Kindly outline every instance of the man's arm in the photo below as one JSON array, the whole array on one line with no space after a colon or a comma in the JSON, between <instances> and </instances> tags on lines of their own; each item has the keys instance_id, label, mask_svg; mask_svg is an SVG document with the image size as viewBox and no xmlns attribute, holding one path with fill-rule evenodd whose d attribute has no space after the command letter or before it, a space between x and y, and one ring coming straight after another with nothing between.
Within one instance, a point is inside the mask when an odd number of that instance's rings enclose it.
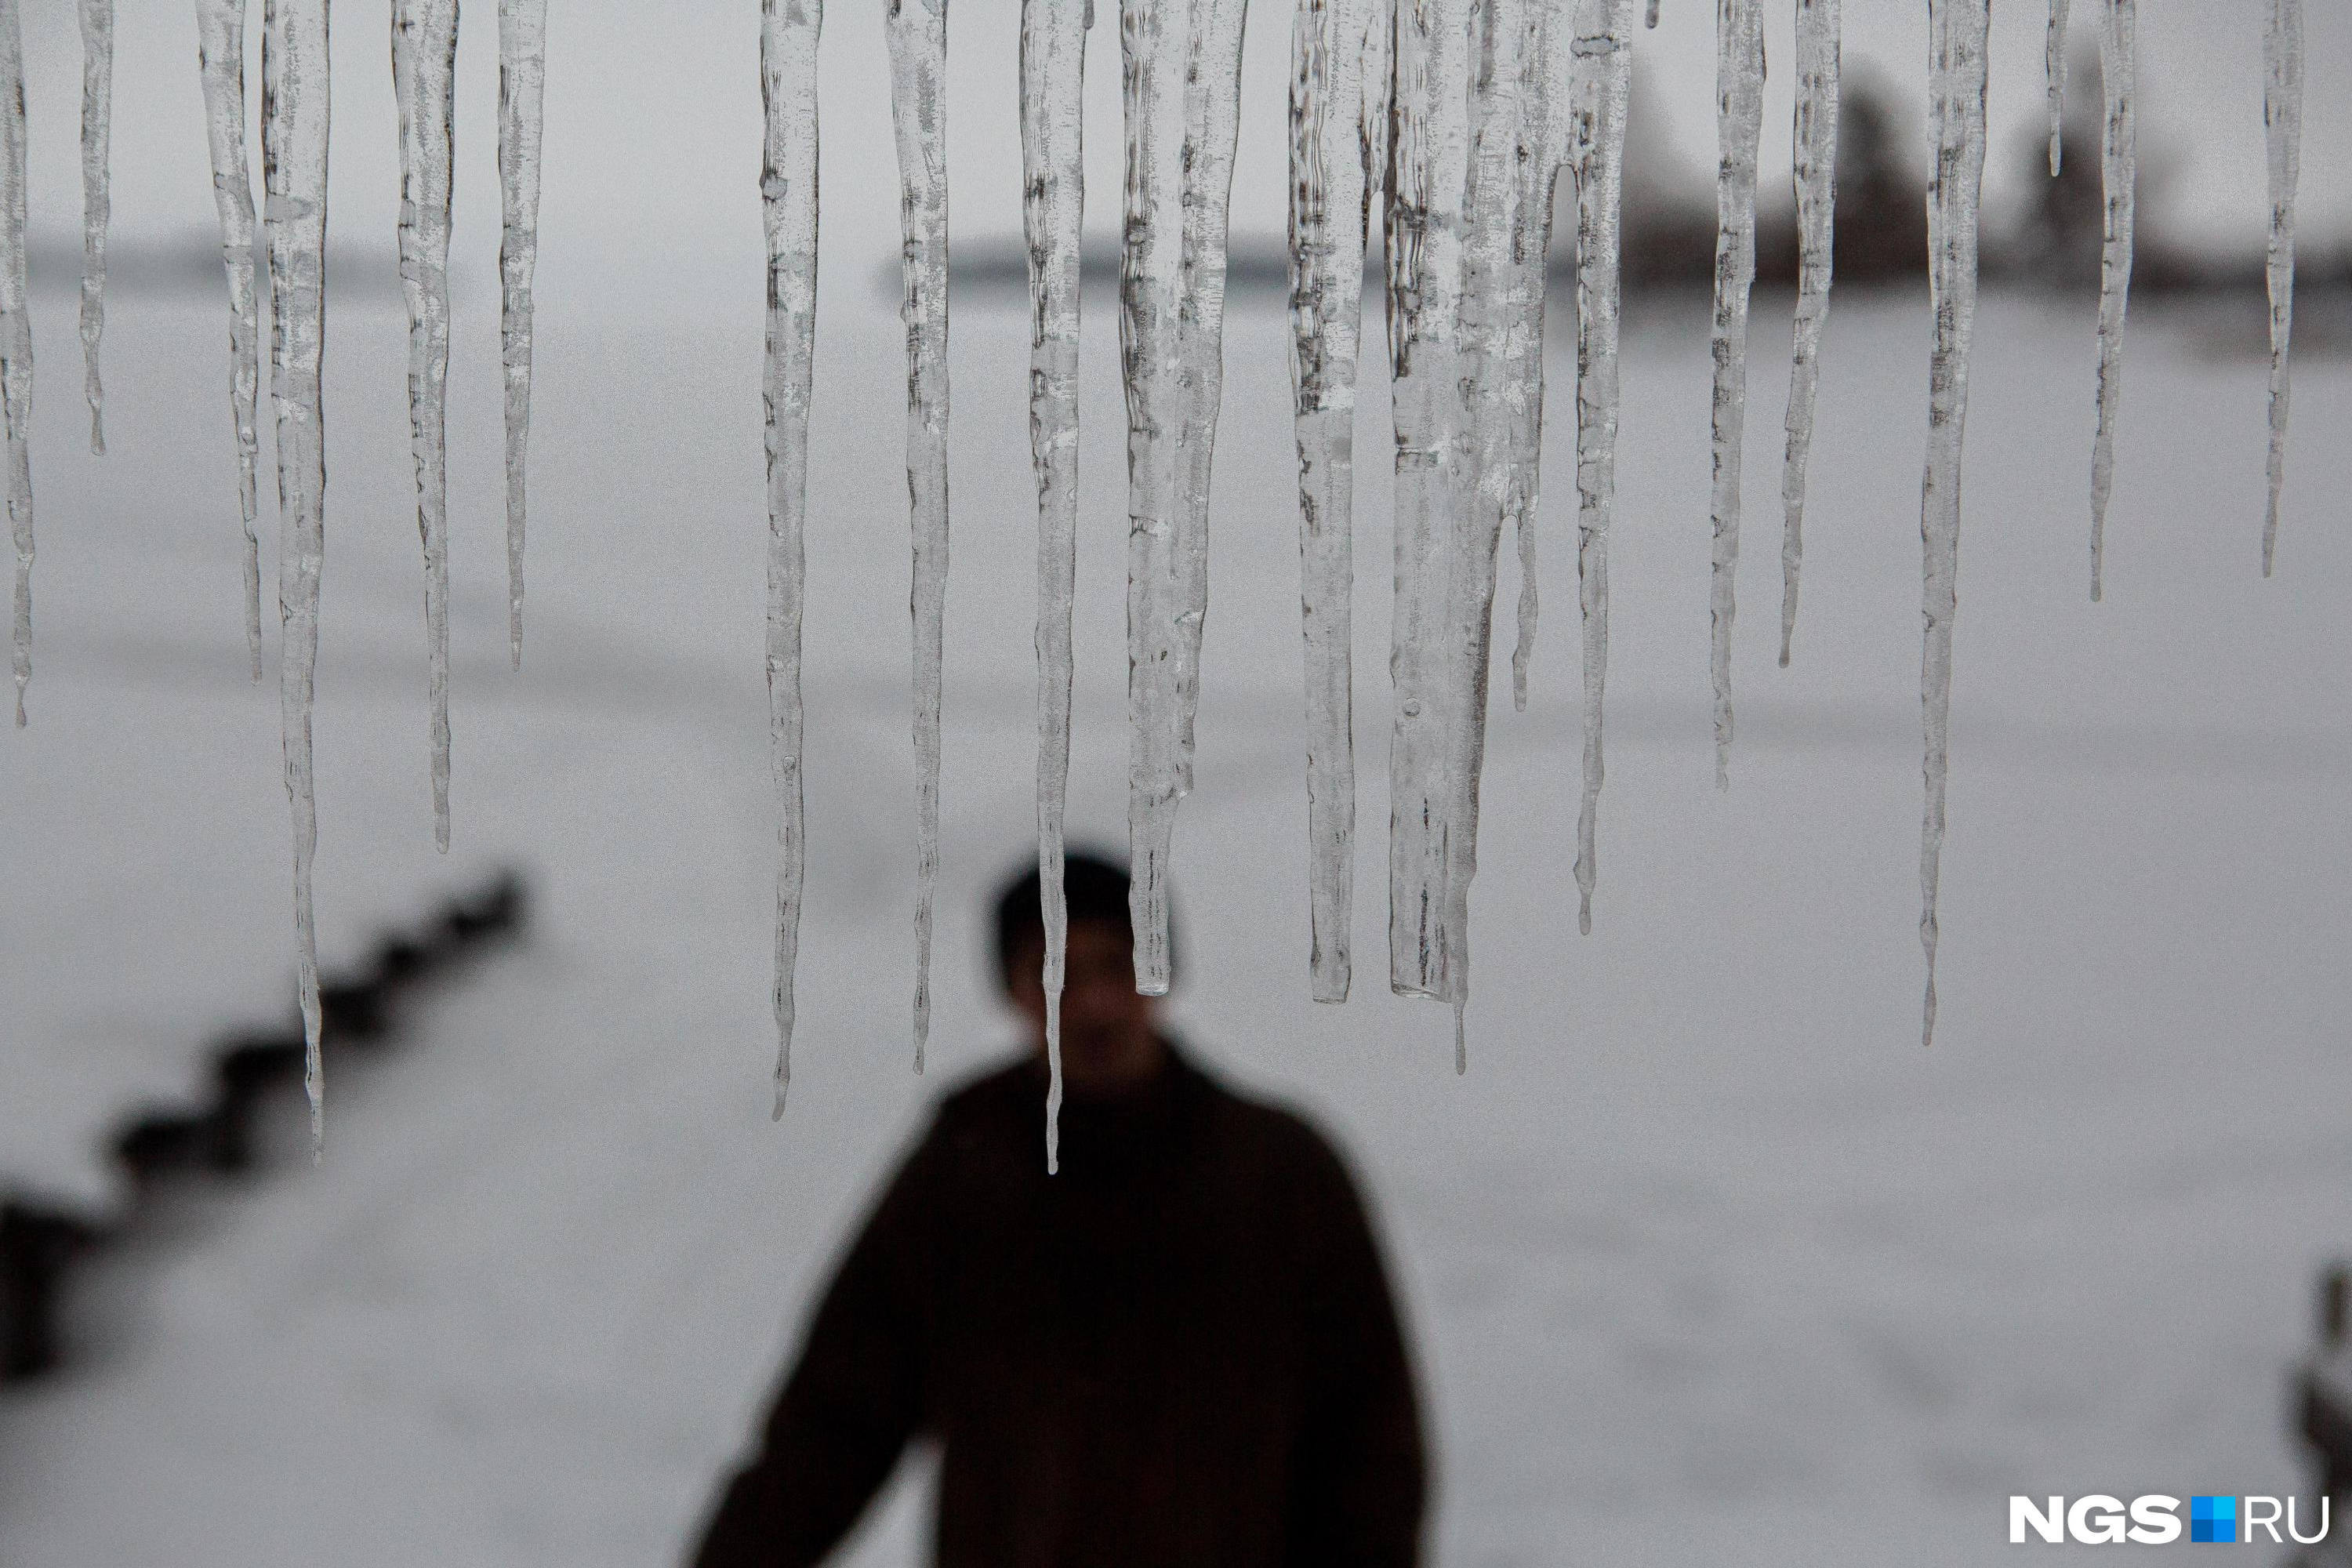
<instances>
[{"instance_id":1,"label":"man's arm","mask_svg":"<svg viewBox=\"0 0 2352 1568\"><path fill-rule=\"evenodd\" d=\"M801 1353L770 1410L757 1454L734 1475L710 1516L691 1562L695 1568L803 1568L821 1562L855 1523L891 1472L921 1415L920 1273L925 1248L923 1189L924 1151L919 1150L896 1180L840 1267L815 1315Z\"/></svg>"},{"instance_id":2,"label":"man's arm","mask_svg":"<svg viewBox=\"0 0 2352 1568\"><path fill-rule=\"evenodd\" d=\"M1427 1473L1415 1379L1383 1261L1354 1183L1336 1152L1317 1137L1299 1194L1307 1239L1305 1344L1309 1361L1292 1515L1292 1563L1350 1568L1414 1568L1421 1559Z\"/></svg>"}]
</instances>

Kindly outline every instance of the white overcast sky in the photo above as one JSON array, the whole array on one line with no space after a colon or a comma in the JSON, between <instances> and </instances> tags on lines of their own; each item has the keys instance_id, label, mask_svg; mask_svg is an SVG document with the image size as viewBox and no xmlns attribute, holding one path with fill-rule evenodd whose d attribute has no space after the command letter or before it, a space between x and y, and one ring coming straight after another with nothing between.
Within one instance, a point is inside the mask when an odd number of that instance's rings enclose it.
<instances>
[{"instance_id":1,"label":"white overcast sky","mask_svg":"<svg viewBox=\"0 0 2352 1568\"><path fill-rule=\"evenodd\" d=\"M696 289L758 266L757 0L553 0L542 279L551 290ZM2147 206L2198 243L2259 253L2264 209L2258 0L2141 0L2142 142L2152 170ZM190 0L120 0L114 221L126 244L182 237L212 224ZM889 143L881 0L834 1L824 34L824 225L828 265L864 279L896 246L895 167ZM963 240L1018 234L1019 175L1014 86L1017 0L956 0L950 19L953 229ZM385 0L341 0L335 7L334 236L342 247L391 248L397 195ZM1675 175L1703 198L1713 153L1713 6L1703 0L1664 0L1663 26L1642 38L1641 124L1670 153ZM74 151L79 56L71 5L52 0L25 5L36 230L69 236L79 220ZM2352 231L2352 5L2312 5L2304 192L2306 235L2326 240ZM1235 230L1268 237L1282 229L1288 6L1260 0L1251 26ZM487 277L495 253L495 5L478 0L466 9L461 51L459 267ZM2023 190L2028 144L2041 116L2043 0L1994 0L1990 202ZM1846 58L1915 105L1924 102L1926 0L1846 0ZM1100 0L1089 61L1089 227L1116 231L1119 155L1116 0ZM1769 53L1776 65L1767 98L1765 180L1776 193L1787 181L1791 0L1768 0ZM2078 47L2088 47L2092 5L2076 5Z\"/></svg>"}]
</instances>

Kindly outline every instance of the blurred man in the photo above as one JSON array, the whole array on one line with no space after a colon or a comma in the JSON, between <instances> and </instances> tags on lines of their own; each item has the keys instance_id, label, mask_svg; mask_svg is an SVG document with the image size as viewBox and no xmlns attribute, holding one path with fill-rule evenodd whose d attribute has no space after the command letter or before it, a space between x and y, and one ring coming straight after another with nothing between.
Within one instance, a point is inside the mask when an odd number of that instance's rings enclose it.
<instances>
[{"instance_id":1,"label":"blurred man","mask_svg":"<svg viewBox=\"0 0 2352 1568\"><path fill-rule=\"evenodd\" d=\"M694 1560L700 1568L793 1568L820 1562L847 1532L919 1433L940 1446L934 1551L940 1568L1406 1568L1419 1562L1425 1470L1413 1380L1381 1258L1349 1175L1328 1142L1296 1116L1235 1095L1177 1049L1157 1027L1158 1004L1133 990L1127 874L1104 861L1072 856L1065 878L1069 908L1059 1174L1045 1172L1044 946L1036 872L1005 889L994 916L999 974L1031 1036L1025 1058L950 1094L837 1270L764 1425L758 1452L724 1490Z\"/></svg>"}]
</instances>

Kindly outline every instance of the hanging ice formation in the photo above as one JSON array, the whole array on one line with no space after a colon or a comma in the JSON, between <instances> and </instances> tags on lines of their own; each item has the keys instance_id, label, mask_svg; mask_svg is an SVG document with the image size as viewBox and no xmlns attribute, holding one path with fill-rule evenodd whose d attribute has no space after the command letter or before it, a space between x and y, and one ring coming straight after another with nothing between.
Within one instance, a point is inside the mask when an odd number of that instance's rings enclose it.
<instances>
[{"instance_id":1,"label":"hanging ice formation","mask_svg":"<svg viewBox=\"0 0 2352 1568\"><path fill-rule=\"evenodd\" d=\"M781 1120L789 1087L794 971L805 855L802 776L803 719L800 680L808 419L817 280L817 48L822 21L822 0L761 0L761 66L765 127L761 182L767 262L767 309L763 397L770 530L766 665L770 706L772 770L778 803L778 878L773 1005L779 1040L773 1114Z\"/></svg>"},{"instance_id":2,"label":"hanging ice formation","mask_svg":"<svg viewBox=\"0 0 2352 1568\"><path fill-rule=\"evenodd\" d=\"M238 454L240 514L244 537L247 635L252 679L257 682L262 673L258 542L256 531L257 505L257 312L254 248L256 216L247 151L244 60L246 0L197 0L199 63L205 110L208 146L230 304L230 401Z\"/></svg>"},{"instance_id":3,"label":"hanging ice formation","mask_svg":"<svg viewBox=\"0 0 2352 1568\"><path fill-rule=\"evenodd\" d=\"M1979 211L1985 148L1989 0L1931 0L1929 28L1929 115L1935 152L1927 201L1930 300L1934 335L1930 363L1929 427L1923 482L1923 636L1922 684L1925 801L1921 844L1922 940L1927 973L1923 1009L1922 1044L1932 1043L1937 1005L1935 975L1940 849L1944 832L1952 646L1969 364L1977 286Z\"/></svg>"},{"instance_id":4,"label":"hanging ice formation","mask_svg":"<svg viewBox=\"0 0 2352 1568\"><path fill-rule=\"evenodd\" d=\"M1711 660L1717 788L1727 788L1729 750L1733 733L1731 661L1738 542L1748 304L1755 268L1755 205L1764 60L1760 0L1717 0L1718 230L1715 260L1713 325L1712 478Z\"/></svg>"},{"instance_id":5,"label":"hanging ice formation","mask_svg":"<svg viewBox=\"0 0 2352 1568\"><path fill-rule=\"evenodd\" d=\"M2071 0L2051 0L2045 38L2045 88L2049 143L2049 170L2054 179L2062 171L2063 101L2068 72L2066 49Z\"/></svg>"},{"instance_id":6,"label":"hanging ice formation","mask_svg":"<svg viewBox=\"0 0 2352 1568\"><path fill-rule=\"evenodd\" d=\"M949 559L948 195L944 121L948 0L888 0L887 30L903 234L902 315L908 354L906 458L912 540L913 737L918 800L916 963L913 1021L915 1071L922 1071L930 1013L929 976L939 842L944 606Z\"/></svg>"},{"instance_id":7,"label":"hanging ice formation","mask_svg":"<svg viewBox=\"0 0 2352 1568\"><path fill-rule=\"evenodd\" d=\"M1344 1002L1350 987L1354 806L1351 653L1353 430L1367 230L1371 195L1385 174L1389 16L1376 0L1300 0L1294 18L1290 107L1290 279L1291 366L1300 493L1301 605L1305 657L1311 993L1318 1001Z\"/></svg>"},{"instance_id":8,"label":"hanging ice formation","mask_svg":"<svg viewBox=\"0 0 2352 1568\"><path fill-rule=\"evenodd\" d=\"M1580 605L1582 635L1583 754L1575 876L1580 890L1579 931L1589 935L1597 875L1596 812L1603 778L1603 706L1608 646L1607 540L1613 509L1615 450L1619 414L1619 323L1621 311L1622 163L1633 67L1630 0L1580 0L1574 45L1576 63L1569 153L1578 195L1577 473Z\"/></svg>"},{"instance_id":9,"label":"hanging ice formation","mask_svg":"<svg viewBox=\"0 0 2352 1568\"><path fill-rule=\"evenodd\" d=\"M1484 711L1471 712L1473 681L1484 694L1477 543L1464 486L1461 328L1465 200L1470 166L1473 23L1482 15L1477 0L1430 0L1396 8L1386 250L1394 454L1394 579L1391 665L1393 703L1390 760L1390 952L1391 990L1460 1005L1466 1004L1466 935L1461 924L1472 865L1464 818L1474 786L1465 768ZM1487 543L1482 585L1492 595L1492 545Z\"/></svg>"},{"instance_id":10,"label":"hanging ice formation","mask_svg":"<svg viewBox=\"0 0 2352 1568\"><path fill-rule=\"evenodd\" d=\"M5 424L7 500L16 561L12 619L12 661L17 728L26 724L26 694L31 673L31 575L35 545L29 461L29 427L33 386L32 342L26 309L26 156L22 43L16 0L0 0L0 424Z\"/></svg>"},{"instance_id":11,"label":"hanging ice formation","mask_svg":"<svg viewBox=\"0 0 2352 1568\"><path fill-rule=\"evenodd\" d=\"M449 584L446 456L446 390L450 330L447 281L453 156L453 85L457 19L457 0L394 0L392 57L400 129L402 186L399 229L400 273L409 317L408 399L419 530L424 556L430 674L431 773L436 847L446 853L449 844L448 588Z\"/></svg>"},{"instance_id":12,"label":"hanging ice formation","mask_svg":"<svg viewBox=\"0 0 2352 1568\"><path fill-rule=\"evenodd\" d=\"M1191 786L1199 656L1206 608L1207 511L1213 441L1221 390L1227 206L1237 128L1244 0L1122 0L1121 32L1127 138L1126 236L1121 271L1121 350L1129 416L1129 605L1130 742L1129 822L1135 967L1139 993L1164 994L1170 979L1168 875L1176 807Z\"/></svg>"},{"instance_id":13,"label":"hanging ice formation","mask_svg":"<svg viewBox=\"0 0 2352 1568\"><path fill-rule=\"evenodd\" d=\"M2136 51L2136 0L2101 0L2099 45L2105 106L2102 158L2104 196L2096 426L2092 474L2091 597L2095 603L2102 597L2105 515L2112 489L2114 437L2119 407L2126 316L2132 264L2136 169L2134 83Z\"/></svg>"},{"instance_id":14,"label":"hanging ice formation","mask_svg":"<svg viewBox=\"0 0 2352 1568\"><path fill-rule=\"evenodd\" d=\"M501 358L504 385L505 478L510 652L513 667L519 668L521 657L526 462L530 404L533 300L541 174L547 0L499 0L500 60L498 155L502 197L501 275Z\"/></svg>"},{"instance_id":15,"label":"hanging ice formation","mask_svg":"<svg viewBox=\"0 0 2352 1568\"><path fill-rule=\"evenodd\" d=\"M2265 77L2264 121L2267 150L2269 216L2266 268L2272 360L2269 397L2268 498L2263 538L2263 574L2270 576L2274 555L2289 412L2289 349L2292 325L2296 190L2299 175L2303 86L2303 0L2272 0L2264 40Z\"/></svg>"},{"instance_id":16,"label":"hanging ice formation","mask_svg":"<svg viewBox=\"0 0 2352 1568\"><path fill-rule=\"evenodd\" d=\"M323 273L330 116L328 0L266 0L263 49L264 100L263 152L269 275L272 300L271 383L276 417L280 510L281 711L287 784L293 816L295 904L300 1007L306 1040L305 1088L310 1109L314 1156L323 1146L323 1087L311 868L317 840L311 725L317 654L320 581L323 559L325 471L320 387L324 324Z\"/></svg>"},{"instance_id":17,"label":"hanging ice formation","mask_svg":"<svg viewBox=\"0 0 2352 1568\"><path fill-rule=\"evenodd\" d=\"M1650 28L1654 28L1658 26L1660 17L1660 0L1647 0L1645 26Z\"/></svg>"},{"instance_id":18,"label":"hanging ice formation","mask_svg":"<svg viewBox=\"0 0 2352 1568\"><path fill-rule=\"evenodd\" d=\"M1030 430L1039 509L1036 651L1038 672L1037 813L1049 1079L1045 1137L1048 1173L1058 1168L1058 1116L1061 1101L1060 1008L1066 948L1064 834L1070 741L1076 515L1077 372L1080 319L1080 240L1083 212L1082 114L1085 41L1092 19L1091 0L1022 0L1020 80L1024 226L1032 314Z\"/></svg>"},{"instance_id":19,"label":"hanging ice formation","mask_svg":"<svg viewBox=\"0 0 2352 1568\"><path fill-rule=\"evenodd\" d=\"M103 394L100 365L100 344L103 331L107 234L110 209L109 175L115 17L113 0L79 0L78 11L83 54L83 85L80 132L84 232L84 269L81 281L79 328L85 357L85 394L90 415L90 450L104 455Z\"/></svg>"},{"instance_id":20,"label":"hanging ice formation","mask_svg":"<svg viewBox=\"0 0 2352 1568\"><path fill-rule=\"evenodd\" d=\"M1782 549L1783 592L1780 665L1789 666L1798 606L1807 470L1818 395L1818 358L1832 278L1834 180L1839 117L1842 0L1797 0L1795 37L1798 81L1792 138L1793 183L1801 247L1782 485L1784 528Z\"/></svg>"}]
</instances>

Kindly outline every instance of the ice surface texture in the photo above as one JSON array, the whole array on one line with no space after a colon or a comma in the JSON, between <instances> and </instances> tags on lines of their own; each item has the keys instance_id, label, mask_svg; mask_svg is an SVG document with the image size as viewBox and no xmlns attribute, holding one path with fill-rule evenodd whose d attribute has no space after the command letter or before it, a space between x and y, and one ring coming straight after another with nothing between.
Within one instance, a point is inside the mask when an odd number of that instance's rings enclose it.
<instances>
[{"instance_id":1,"label":"ice surface texture","mask_svg":"<svg viewBox=\"0 0 2352 1568\"><path fill-rule=\"evenodd\" d=\"M252 679L257 682L262 675L258 542L257 538L258 333L255 257L256 216L247 148L244 58L246 0L197 0L199 64L206 121L208 147L230 306L230 403L238 456L240 516L244 536L247 636Z\"/></svg>"},{"instance_id":2,"label":"ice surface texture","mask_svg":"<svg viewBox=\"0 0 2352 1568\"><path fill-rule=\"evenodd\" d=\"M85 356L85 395L90 416L90 451L104 455L103 395L99 351L103 332L107 236L110 214L110 158L115 17L113 0L79 0L78 14L83 53L80 149L83 197L84 268L81 281L79 328Z\"/></svg>"},{"instance_id":3,"label":"ice surface texture","mask_svg":"<svg viewBox=\"0 0 2352 1568\"><path fill-rule=\"evenodd\" d=\"M2267 153L2269 219L2266 266L2272 362L2269 398L2268 497L2263 537L2263 573L2270 576L2274 556L2289 413L2289 363L2294 267L2295 199L2299 177L2304 66L2304 0L2272 0L2264 40L2265 69L2264 117Z\"/></svg>"},{"instance_id":4,"label":"ice surface texture","mask_svg":"<svg viewBox=\"0 0 2352 1568\"><path fill-rule=\"evenodd\" d=\"M522 646L523 562L526 525L525 485L531 384L533 297L541 180L547 0L499 0L498 15L500 55L498 157L501 188L501 359L504 387L505 473L510 658L519 668Z\"/></svg>"},{"instance_id":5,"label":"ice surface texture","mask_svg":"<svg viewBox=\"0 0 2352 1568\"><path fill-rule=\"evenodd\" d=\"M1782 552L1783 591L1780 665L1790 665L1798 609L1807 470L1818 395L1818 355L1828 310L1832 273L1834 175L1839 120L1842 0L1797 0L1796 26L1797 97L1792 134L1793 181L1801 244L1782 484L1784 523Z\"/></svg>"}]
</instances>

